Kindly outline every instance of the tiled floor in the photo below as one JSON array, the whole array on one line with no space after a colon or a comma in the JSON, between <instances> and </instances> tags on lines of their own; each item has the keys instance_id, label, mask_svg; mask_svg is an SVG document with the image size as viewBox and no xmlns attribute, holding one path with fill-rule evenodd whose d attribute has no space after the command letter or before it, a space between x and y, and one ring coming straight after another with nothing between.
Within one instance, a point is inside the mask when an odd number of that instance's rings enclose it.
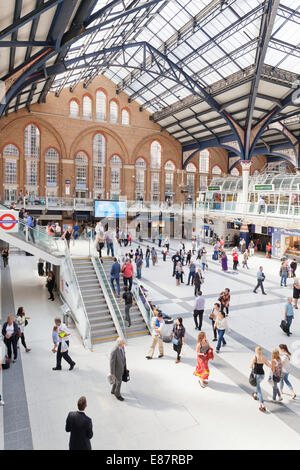
<instances>
[{"instance_id":1,"label":"tiled floor","mask_svg":"<svg viewBox=\"0 0 300 470\"><path fill-rule=\"evenodd\" d=\"M300 396L300 320L297 309L292 327L293 335L288 339L279 328L286 297L292 293L291 279L287 288L279 288L279 261L255 257L249 261L250 270L246 272L241 269L238 274L221 273L219 264L212 261L209 253L208 258L209 269L205 276L203 294L206 299L206 309L203 329L211 341L212 333L208 315L221 290L228 286L231 290L232 298L229 319L232 334L227 336L227 345L210 364L211 371L208 389L201 389L193 373L196 363L195 352L197 332L194 328L192 315L193 305L193 288L185 285L176 288L170 259L165 264L159 256L158 266L143 269L143 284L149 291L149 295L167 314L183 316L187 334L181 364L175 364L175 355L170 344L165 344L165 358L148 361L144 359L151 342L150 336L129 340L126 349L131 381L121 387L125 400L122 404L111 395L108 383L110 343L99 345L91 352L84 349L76 331L72 330L70 353L77 365L71 373L65 365L61 372L51 371L56 359L51 351L51 335L53 320L60 313L59 302L48 302L44 278L37 277L36 260L32 257L11 256L10 265L15 307L22 305L31 319L26 330L26 339L32 350L28 355L20 348L33 445L33 449L67 449L68 436L64 429L67 412L75 409L78 396L86 395L88 402L87 414L94 420L93 449L279 449L298 449L300 433L300 398L294 401L285 393L283 404L273 404L269 400L272 390L266 378L263 383L263 392L269 412L265 415L258 411L258 403L251 398L252 389L248 381L250 371L249 366L256 344L263 346L269 359L272 350L282 342L287 344L293 353L293 368L290 378ZM266 274L265 288L268 295L253 294L257 269L262 263ZM13 367L3 379L13 378Z\"/></svg>"}]
</instances>

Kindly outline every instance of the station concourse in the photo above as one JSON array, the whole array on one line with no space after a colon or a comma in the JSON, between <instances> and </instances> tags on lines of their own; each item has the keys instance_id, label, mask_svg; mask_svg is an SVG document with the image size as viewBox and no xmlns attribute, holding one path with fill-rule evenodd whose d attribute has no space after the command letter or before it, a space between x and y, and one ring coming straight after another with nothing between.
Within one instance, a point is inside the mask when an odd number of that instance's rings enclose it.
<instances>
[{"instance_id":1,"label":"station concourse","mask_svg":"<svg viewBox=\"0 0 300 470\"><path fill-rule=\"evenodd\" d=\"M0 15L0 265L1 340L0 405L0 450L67 450L71 434L65 430L67 414L76 410L79 397L87 397L86 415L92 419L94 436L89 438L93 450L265 450L299 450L300 376L298 294L300 250L300 71L300 0L60 0L14 0L3 3ZM125 373L129 368L130 381L110 390L110 382L118 381L112 365L112 349L118 353ZM212 317L225 290L230 294L228 316ZM195 329L195 306L204 304L201 329ZM155 350L152 361L149 347L157 340L164 353ZM184 327L182 352L178 346L178 326ZM196 286L196 272L200 273L203 303ZM254 387L248 382L252 364L257 379ZM260 393L261 366L260 357L265 357ZM133 277L126 265L126 259L133 267ZM219 341L214 342L213 324Z\"/></svg>"}]
</instances>

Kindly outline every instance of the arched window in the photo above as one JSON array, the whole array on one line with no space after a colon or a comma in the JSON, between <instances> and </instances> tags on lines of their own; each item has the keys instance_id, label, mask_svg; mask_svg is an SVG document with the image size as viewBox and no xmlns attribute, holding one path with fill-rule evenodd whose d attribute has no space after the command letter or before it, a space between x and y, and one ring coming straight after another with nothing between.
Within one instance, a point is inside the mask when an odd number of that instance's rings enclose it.
<instances>
[{"instance_id":1,"label":"arched window","mask_svg":"<svg viewBox=\"0 0 300 470\"><path fill-rule=\"evenodd\" d=\"M161 167L161 155L162 149L160 143L157 141L153 141L151 145L150 158L150 164L151 168L156 169L160 169Z\"/></svg>"},{"instance_id":2,"label":"arched window","mask_svg":"<svg viewBox=\"0 0 300 470\"><path fill-rule=\"evenodd\" d=\"M103 198L104 182L105 169L106 157L106 141L105 137L101 134L95 134L93 141L93 155L94 177L94 193L96 198L99 193Z\"/></svg>"},{"instance_id":3,"label":"arched window","mask_svg":"<svg viewBox=\"0 0 300 470\"><path fill-rule=\"evenodd\" d=\"M19 152L18 148L14 145L13 144L9 144L5 146L3 150L3 156L6 157L19 157Z\"/></svg>"},{"instance_id":4,"label":"arched window","mask_svg":"<svg viewBox=\"0 0 300 470\"><path fill-rule=\"evenodd\" d=\"M174 176L173 174L175 170L175 166L173 162L172 161L168 161L165 165L165 190L166 196L169 195L173 195L170 193L173 193L173 182Z\"/></svg>"},{"instance_id":5,"label":"arched window","mask_svg":"<svg viewBox=\"0 0 300 470\"><path fill-rule=\"evenodd\" d=\"M4 147L3 152L3 157L5 157L5 176L4 180L6 185L7 184L12 185L12 184L16 185L17 183L17 159L19 156L19 152L18 148L14 145L13 144L9 144ZM8 197L5 197L5 200L15 200L11 198L9 194Z\"/></svg>"},{"instance_id":6,"label":"arched window","mask_svg":"<svg viewBox=\"0 0 300 470\"><path fill-rule=\"evenodd\" d=\"M113 123L117 123L118 117L118 105L113 99L110 103L110 122Z\"/></svg>"},{"instance_id":7,"label":"arched window","mask_svg":"<svg viewBox=\"0 0 300 470\"><path fill-rule=\"evenodd\" d=\"M25 158L32 158L39 159L40 155L40 134L39 130L35 125L31 124L25 128L24 139L24 154Z\"/></svg>"},{"instance_id":8,"label":"arched window","mask_svg":"<svg viewBox=\"0 0 300 470\"><path fill-rule=\"evenodd\" d=\"M87 188L87 173L88 161L88 157L85 152L81 151L76 154L75 158L76 174L76 189L79 190L86 190Z\"/></svg>"},{"instance_id":9,"label":"arched window","mask_svg":"<svg viewBox=\"0 0 300 470\"><path fill-rule=\"evenodd\" d=\"M165 170L168 171L173 171L175 170L175 166L173 162L171 161L167 161L169 162L166 162L165 166Z\"/></svg>"},{"instance_id":10,"label":"arched window","mask_svg":"<svg viewBox=\"0 0 300 470\"><path fill-rule=\"evenodd\" d=\"M136 200L139 200L143 199L144 201L145 185L145 177L146 163L144 159L140 157L136 160L135 166L136 168Z\"/></svg>"},{"instance_id":11,"label":"arched window","mask_svg":"<svg viewBox=\"0 0 300 470\"><path fill-rule=\"evenodd\" d=\"M187 176L187 189L189 194L192 195L194 194L195 188L195 179L196 167L193 163L189 163L186 168Z\"/></svg>"},{"instance_id":12,"label":"arched window","mask_svg":"<svg viewBox=\"0 0 300 470\"><path fill-rule=\"evenodd\" d=\"M105 137L101 134L97 134L94 136L93 143L93 160L94 164L105 165L106 161L106 141Z\"/></svg>"},{"instance_id":13,"label":"arched window","mask_svg":"<svg viewBox=\"0 0 300 470\"><path fill-rule=\"evenodd\" d=\"M208 150L206 149L207 150L200 151L199 158L199 172L202 173L208 173L209 171L209 159L210 155Z\"/></svg>"},{"instance_id":14,"label":"arched window","mask_svg":"<svg viewBox=\"0 0 300 470\"><path fill-rule=\"evenodd\" d=\"M123 125L129 125L130 123L129 112L125 109L123 109L122 112L121 116L122 124Z\"/></svg>"},{"instance_id":15,"label":"arched window","mask_svg":"<svg viewBox=\"0 0 300 470\"><path fill-rule=\"evenodd\" d=\"M70 103L70 117L78 117L79 115L79 106L76 100L71 100Z\"/></svg>"},{"instance_id":16,"label":"arched window","mask_svg":"<svg viewBox=\"0 0 300 470\"><path fill-rule=\"evenodd\" d=\"M110 160L111 174L111 196L112 200L114 197L114 193L118 194L120 190L121 170L122 165L122 161L118 155L114 155Z\"/></svg>"},{"instance_id":17,"label":"arched window","mask_svg":"<svg viewBox=\"0 0 300 470\"><path fill-rule=\"evenodd\" d=\"M233 168L230 173L233 177L234 176L238 177L240 175L238 170L237 168Z\"/></svg>"},{"instance_id":18,"label":"arched window","mask_svg":"<svg viewBox=\"0 0 300 470\"><path fill-rule=\"evenodd\" d=\"M83 99L83 117L87 119L91 119L92 115L92 101L90 97L88 96L84 96Z\"/></svg>"},{"instance_id":19,"label":"arched window","mask_svg":"<svg viewBox=\"0 0 300 470\"><path fill-rule=\"evenodd\" d=\"M221 175L222 171L221 173L221 168L217 165L215 165L212 169L212 174L215 175Z\"/></svg>"},{"instance_id":20,"label":"arched window","mask_svg":"<svg viewBox=\"0 0 300 470\"><path fill-rule=\"evenodd\" d=\"M56 186L57 184L57 165L59 161L59 155L57 151L53 148L49 148L46 152L45 155L45 159L46 181L46 185L49 186Z\"/></svg>"},{"instance_id":21,"label":"arched window","mask_svg":"<svg viewBox=\"0 0 300 470\"><path fill-rule=\"evenodd\" d=\"M100 120L101 121L105 121L106 119L106 96L104 92L99 90L96 93L96 119Z\"/></svg>"}]
</instances>

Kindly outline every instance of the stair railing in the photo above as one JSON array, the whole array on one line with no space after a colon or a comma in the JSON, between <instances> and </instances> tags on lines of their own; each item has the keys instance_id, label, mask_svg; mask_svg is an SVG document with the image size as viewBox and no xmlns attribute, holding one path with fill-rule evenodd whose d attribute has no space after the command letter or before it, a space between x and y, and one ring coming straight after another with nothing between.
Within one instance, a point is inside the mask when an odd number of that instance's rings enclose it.
<instances>
[{"instance_id":1,"label":"stair railing","mask_svg":"<svg viewBox=\"0 0 300 470\"><path fill-rule=\"evenodd\" d=\"M111 315L119 336L121 338L126 342L126 331L124 319L110 285L105 272L103 266L98 257L93 255L91 258L93 265L101 287L106 301Z\"/></svg>"},{"instance_id":2,"label":"stair railing","mask_svg":"<svg viewBox=\"0 0 300 470\"><path fill-rule=\"evenodd\" d=\"M134 279L132 286L132 290L131 290L135 300L136 305L137 304L149 331L151 332L152 331L151 324L152 317L154 316L153 311L141 287L141 286L140 282L136 279Z\"/></svg>"}]
</instances>

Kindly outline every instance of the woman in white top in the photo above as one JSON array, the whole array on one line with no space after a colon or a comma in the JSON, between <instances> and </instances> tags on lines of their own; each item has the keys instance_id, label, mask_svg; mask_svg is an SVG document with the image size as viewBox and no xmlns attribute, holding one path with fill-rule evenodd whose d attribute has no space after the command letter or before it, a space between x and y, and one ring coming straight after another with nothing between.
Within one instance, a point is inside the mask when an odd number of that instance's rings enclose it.
<instances>
[{"instance_id":1,"label":"woman in white top","mask_svg":"<svg viewBox=\"0 0 300 470\"><path fill-rule=\"evenodd\" d=\"M21 337L22 346L23 345L27 353L31 351L31 349L27 347L25 338L24 333L25 326L27 325L27 320L31 318L26 316L25 317L25 312L23 307L19 307L17 313L15 320L18 326L18 334L17 343Z\"/></svg>"},{"instance_id":2,"label":"woman in white top","mask_svg":"<svg viewBox=\"0 0 300 470\"><path fill-rule=\"evenodd\" d=\"M225 317L225 313L224 313L220 311L217 316L215 322L214 329L217 330L218 334L218 341L216 349L216 353L219 353L221 346L221 342L224 347L227 344L224 338L225 333L226 329L230 335L231 331L228 325L227 319Z\"/></svg>"},{"instance_id":3,"label":"woman in white top","mask_svg":"<svg viewBox=\"0 0 300 470\"><path fill-rule=\"evenodd\" d=\"M280 344L279 347L279 351L281 360L282 368L282 374L280 384L280 390L281 394L283 393L283 389L284 383L284 381L290 390L291 390L292 394L292 399L296 399L296 395L293 389L293 387L288 378L290 371L290 360L291 354L285 344Z\"/></svg>"}]
</instances>

